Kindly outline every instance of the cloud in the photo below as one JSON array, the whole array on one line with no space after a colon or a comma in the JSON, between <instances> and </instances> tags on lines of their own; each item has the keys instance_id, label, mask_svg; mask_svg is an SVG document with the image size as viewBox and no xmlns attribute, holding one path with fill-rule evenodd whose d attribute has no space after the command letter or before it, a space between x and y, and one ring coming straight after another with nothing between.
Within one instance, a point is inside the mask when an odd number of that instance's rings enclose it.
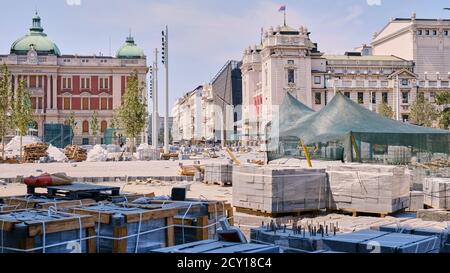
<instances>
[{"instance_id":1,"label":"cloud","mask_svg":"<svg viewBox=\"0 0 450 273\"><path fill-rule=\"evenodd\" d=\"M80 0L65 0L67 5L72 6L80 6L82 3L82 1Z\"/></svg>"},{"instance_id":2,"label":"cloud","mask_svg":"<svg viewBox=\"0 0 450 273\"><path fill-rule=\"evenodd\" d=\"M371 6L380 6L382 3L382 1L380 0L366 0L368 5Z\"/></svg>"}]
</instances>

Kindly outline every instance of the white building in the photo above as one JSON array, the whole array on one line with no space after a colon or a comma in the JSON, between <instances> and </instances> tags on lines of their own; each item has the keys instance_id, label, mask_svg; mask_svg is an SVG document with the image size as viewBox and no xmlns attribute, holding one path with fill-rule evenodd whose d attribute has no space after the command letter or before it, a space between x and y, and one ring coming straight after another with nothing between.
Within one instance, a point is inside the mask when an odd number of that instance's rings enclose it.
<instances>
[{"instance_id":1,"label":"white building","mask_svg":"<svg viewBox=\"0 0 450 273\"><path fill-rule=\"evenodd\" d=\"M423 93L427 99L433 100L436 92L449 91L450 61L450 20L417 19L414 14L411 19L393 19L380 33L375 35L372 46L363 45L358 52L348 52L343 55L325 55L318 50L317 44L313 43L306 27L295 29L286 25L270 29L264 33L262 44L245 49L243 57L242 72L243 98L243 142L248 143L263 140L264 129L288 92L314 110L319 110L328 103L336 92L341 92L353 100L374 111L384 102L389 104L395 113L394 118L401 120L408 120L411 105L418 93Z\"/></svg>"}]
</instances>

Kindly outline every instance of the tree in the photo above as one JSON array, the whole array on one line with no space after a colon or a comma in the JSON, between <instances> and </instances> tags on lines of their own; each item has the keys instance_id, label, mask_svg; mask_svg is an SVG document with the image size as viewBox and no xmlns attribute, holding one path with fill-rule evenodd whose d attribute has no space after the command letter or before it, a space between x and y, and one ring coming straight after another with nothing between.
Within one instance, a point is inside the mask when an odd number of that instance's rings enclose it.
<instances>
[{"instance_id":1,"label":"tree","mask_svg":"<svg viewBox=\"0 0 450 273\"><path fill-rule=\"evenodd\" d=\"M75 116L74 112L71 112L66 118L64 122L64 124L69 126L71 129L71 143L73 146L73 142L75 129L76 124L77 124L75 120Z\"/></svg>"},{"instance_id":2,"label":"tree","mask_svg":"<svg viewBox=\"0 0 450 273\"><path fill-rule=\"evenodd\" d=\"M378 113L382 116L392 119L393 115L394 114L391 106L390 106L385 102L384 102L380 104L378 108Z\"/></svg>"},{"instance_id":3,"label":"tree","mask_svg":"<svg viewBox=\"0 0 450 273\"><path fill-rule=\"evenodd\" d=\"M2 144L2 159L4 159L5 153L4 146L5 148L5 139L7 131L11 128L11 107L12 107L10 98L12 94L10 79L10 75L6 64L3 64L2 71L0 77L0 136Z\"/></svg>"},{"instance_id":4,"label":"tree","mask_svg":"<svg viewBox=\"0 0 450 273\"><path fill-rule=\"evenodd\" d=\"M437 119L438 114L434 106L429 101L424 98L423 94L419 94L416 98L416 99L411 106L410 115L409 117L411 122L417 125L422 126L430 127L432 125L433 121Z\"/></svg>"},{"instance_id":5,"label":"tree","mask_svg":"<svg viewBox=\"0 0 450 273\"><path fill-rule=\"evenodd\" d=\"M145 87L140 83L138 78L137 71L135 71L128 77L128 81L125 93L123 97L123 103L118 112L118 116L121 127L125 131L126 135L130 138L131 142L130 148L133 154L135 143L135 139L143 130L145 126L147 113L146 109L147 107L145 100L143 96Z\"/></svg>"},{"instance_id":6,"label":"tree","mask_svg":"<svg viewBox=\"0 0 450 273\"><path fill-rule=\"evenodd\" d=\"M438 115L439 117L439 127L442 129L448 129L448 128L450 124L450 106L449 108L450 102L450 92L442 92L438 94L437 94L435 98L436 104L442 108Z\"/></svg>"},{"instance_id":7,"label":"tree","mask_svg":"<svg viewBox=\"0 0 450 273\"><path fill-rule=\"evenodd\" d=\"M92 135L94 135L94 145L96 144L97 140L97 136L99 128L98 117L97 111L94 111L90 124L91 132L92 130Z\"/></svg>"},{"instance_id":8,"label":"tree","mask_svg":"<svg viewBox=\"0 0 450 273\"><path fill-rule=\"evenodd\" d=\"M21 80L18 86L14 103L13 102L12 121L14 126L18 131L20 135L20 155L21 161L23 157L22 152L22 141L23 137L27 132L31 123L34 121L34 117L32 109L31 101L29 92L26 88L26 84L24 80Z\"/></svg>"}]
</instances>

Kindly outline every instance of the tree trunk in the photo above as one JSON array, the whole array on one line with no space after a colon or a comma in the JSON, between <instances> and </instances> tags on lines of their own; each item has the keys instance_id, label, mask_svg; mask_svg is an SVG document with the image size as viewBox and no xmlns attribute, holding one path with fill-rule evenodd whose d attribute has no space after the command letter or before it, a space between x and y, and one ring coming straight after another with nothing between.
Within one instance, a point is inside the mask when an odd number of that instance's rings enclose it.
<instances>
[{"instance_id":1,"label":"tree trunk","mask_svg":"<svg viewBox=\"0 0 450 273\"><path fill-rule=\"evenodd\" d=\"M20 160L21 164L23 161L23 157L22 153L23 151L22 142L23 138L22 140L23 137L21 133L20 135Z\"/></svg>"},{"instance_id":2,"label":"tree trunk","mask_svg":"<svg viewBox=\"0 0 450 273\"><path fill-rule=\"evenodd\" d=\"M131 160L133 160L134 150L135 141L135 137L132 137L131 140L130 151L131 149Z\"/></svg>"},{"instance_id":3,"label":"tree trunk","mask_svg":"<svg viewBox=\"0 0 450 273\"><path fill-rule=\"evenodd\" d=\"M5 134L3 134L2 137L2 160L5 160Z\"/></svg>"}]
</instances>

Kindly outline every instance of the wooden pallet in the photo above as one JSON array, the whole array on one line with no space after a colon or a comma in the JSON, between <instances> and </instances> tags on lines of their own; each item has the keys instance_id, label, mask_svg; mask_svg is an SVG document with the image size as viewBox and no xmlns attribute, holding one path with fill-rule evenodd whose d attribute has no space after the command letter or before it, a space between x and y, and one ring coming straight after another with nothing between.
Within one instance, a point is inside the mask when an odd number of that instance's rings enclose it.
<instances>
[{"instance_id":1,"label":"wooden pallet","mask_svg":"<svg viewBox=\"0 0 450 273\"><path fill-rule=\"evenodd\" d=\"M236 211L236 212L243 213L256 216L261 216L271 218L288 217L286 216L299 217L309 215L313 215L315 216L319 214L321 210L302 210L287 212L270 212L259 210L250 209L250 208L235 207Z\"/></svg>"},{"instance_id":2,"label":"wooden pallet","mask_svg":"<svg viewBox=\"0 0 450 273\"><path fill-rule=\"evenodd\" d=\"M17 197L9 197L4 199L5 204L16 207L16 209L25 209L32 208L43 209L47 209L50 207L56 207L57 210L62 210L74 207L87 205L94 204L95 200L91 199L69 200L54 200L50 199L46 200L39 200L27 199L27 196L21 196Z\"/></svg>"},{"instance_id":3,"label":"wooden pallet","mask_svg":"<svg viewBox=\"0 0 450 273\"><path fill-rule=\"evenodd\" d=\"M0 230L5 233L14 231L16 225L25 224L27 231L24 237L19 239L20 249L24 250L24 251L35 248L35 241L37 236L43 236L44 232L44 228L43 222L45 222L45 235L49 234L80 229L80 223L82 229L86 229L87 237L95 236L95 221L93 217L86 215L77 215L59 212L58 214L61 218L57 219L47 220L26 221L2 219L2 225L0 225ZM96 242L95 238L87 239L87 253L96 253ZM15 210L14 213L24 212L31 213L35 212L37 214L41 213L45 214L49 212L45 210ZM0 212L0 215L6 215L12 212Z\"/></svg>"},{"instance_id":4,"label":"wooden pallet","mask_svg":"<svg viewBox=\"0 0 450 273\"><path fill-rule=\"evenodd\" d=\"M377 213L365 211L361 211L346 209L327 209L327 211L335 213L346 214L350 214L354 217L363 216L368 216L384 218L387 216L393 215L393 214L406 211L404 209L394 212L375 212Z\"/></svg>"},{"instance_id":5,"label":"wooden pallet","mask_svg":"<svg viewBox=\"0 0 450 273\"><path fill-rule=\"evenodd\" d=\"M218 185L222 187L231 186L232 186L232 182L228 182L216 181L205 181L204 179L203 183L209 185Z\"/></svg>"},{"instance_id":6,"label":"wooden pallet","mask_svg":"<svg viewBox=\"0 0 450 273\"><path fill-rule=\"evenodd\" d=\"M128 229L126 224L139 222L140 221L145 221L153 219L165 219L165 223L168 227L166 230L166 238L165 242L166 246L170 246L174 245L174 238L173 217L177 214L177 209L169 208L171 209L162 209L160 206L154 209L149 209L143 213L128 211L120 212L124 215L125 221L125 225L121 226L113 226L113 238L120 238L128 236ZM93 217L97 223L108 225L112 223L112 217L117 213L113 211L100 211L92 208L94 205L78 208L73 208L71 212L82 215L88 215ZM126 253L128 239L124 238L125 239L118 239L113 241L112 253Z\"/></svg>"}]
</instances>

